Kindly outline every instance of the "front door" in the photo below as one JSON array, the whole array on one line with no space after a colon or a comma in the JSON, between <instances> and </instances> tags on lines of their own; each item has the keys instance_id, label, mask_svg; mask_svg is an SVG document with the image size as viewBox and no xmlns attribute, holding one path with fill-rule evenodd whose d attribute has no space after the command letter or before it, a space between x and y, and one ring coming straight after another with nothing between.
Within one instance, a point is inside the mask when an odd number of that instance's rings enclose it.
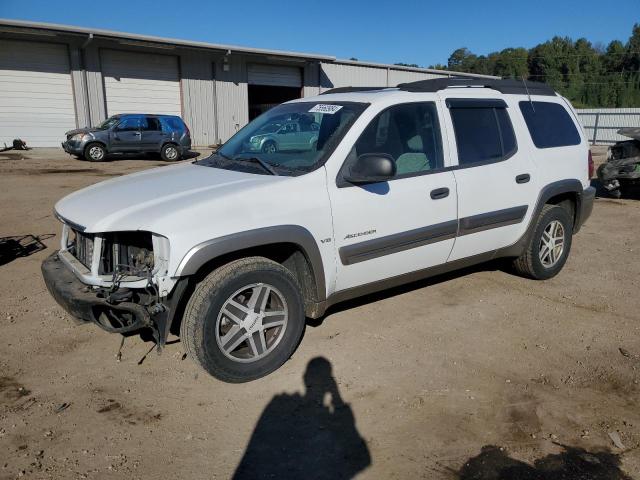
<instances>
[{"instance_id":1,"label":"front door","mask_svg":"<svg viewBox=\"0 0 640 480\"><path fill-rule=\"evenodd\" d=\"M537 197L538 181L535 168L526 145L518 145L514 131L515 124L520 132L526 130L517 111L517 103L511 105L502 99L491 99L453 98L451 92L444 101L448 111L447 126L453 131L449 137L455 139L456 147L453 155L459 166L453 171L458 189L458 214L460 225L458 235L450 259L454 260L469 257L512 245L524 234Z\"/></svg>"},{"instance_id":2,"label":"front door","mask_svg":"<svg viewBox=\"0 0 640 480\"><path fill-rule=\"evenodd\" d=\"M109 150L112 152L138 151L141 146L141 128L144 117L138 116L125 116L114 129L112 136L112 141Z\"/></svg>"},{"instance_id":3,"label":"front door","mask_svg":"<svg viewBox=\"0 0 640 480\"><path fill-rule=\"evenodd\" d=\"M438 108L435 101L395 105L380 112L364 130L347 157L343 170L360 155L373 153L390 155L396 162L397 172L394 178L386 182L363 185L348 184L339 178L337 182L329 182L330 196L334 221L334 235L337 260L336 292L445 263L452 249L457 228L457 193L453 172L444 170L445 153L441 136Z\"/></svg>"}]
</instances>

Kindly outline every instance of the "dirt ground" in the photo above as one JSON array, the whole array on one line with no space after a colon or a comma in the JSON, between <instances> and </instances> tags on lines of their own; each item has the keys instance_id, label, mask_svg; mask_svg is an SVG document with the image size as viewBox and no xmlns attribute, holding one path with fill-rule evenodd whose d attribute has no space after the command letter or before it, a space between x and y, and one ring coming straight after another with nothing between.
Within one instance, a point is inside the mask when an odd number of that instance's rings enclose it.
<instances>
[{"instance_id":1,"label":"dirt ground","mask_svg":"<svg viewBox=\"0 0 640 480\"><path fill-rule=\"evenodd\" d=\"M355 301L332 309L322 321L310 323L297 353L280 370L262 380L240 385L224 384L208 376L190 361L175 336L160 357L154 351L143 357L153 344L137 336L126 338L120 363L115 358L121 338L90 326L75 327L47 292L40 275L40 262L58 247L60 226L51 213L54 203L69 192L107 178L164 164L156 160L121 160L99 164L83 163L54 149L0 154L0 237L38 236L43 245L22 238L24 257L3 259L0 269L0 478L69 479L231 478L239 468L237 478L292 478L433 479L609 479L640 478L640 243L640 200L598 198L590 221L575 238L570 259L559 277L543 282L524 280L490 264Z\"/></svg>"}]
</instances>

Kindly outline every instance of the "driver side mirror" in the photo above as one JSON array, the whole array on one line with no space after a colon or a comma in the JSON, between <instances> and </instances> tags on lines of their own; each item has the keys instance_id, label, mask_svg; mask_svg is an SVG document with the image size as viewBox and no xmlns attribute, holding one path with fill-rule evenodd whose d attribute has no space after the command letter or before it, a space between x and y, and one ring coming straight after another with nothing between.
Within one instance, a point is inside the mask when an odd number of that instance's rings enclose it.
<instances>
[{"instance_id":1,"label":"driver side mirror","mask_svg":"<svg viewBox=\"0 0 640 480\"><path fill-rule=\"evenodd\" d=\"M356 184L361 183L367 183L384 182L394 177L396 173L396 164L393 158L389 154L376 153L360 155L345 173L343 177L347 182Z\"/></svg>"}]
</instances>

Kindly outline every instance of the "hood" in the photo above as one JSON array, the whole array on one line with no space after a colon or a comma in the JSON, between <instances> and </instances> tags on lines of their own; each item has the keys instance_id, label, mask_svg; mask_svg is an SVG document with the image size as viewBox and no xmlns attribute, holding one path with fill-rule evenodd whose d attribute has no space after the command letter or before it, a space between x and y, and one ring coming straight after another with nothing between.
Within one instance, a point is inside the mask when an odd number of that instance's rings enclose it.
<instances>
[{"instance_id":1,"label":"hood","mask_svg":"<svg viewBox=\"0 0 640 480\"><path fill-rule=\"evenodd\" d=\"M285 181L287 177L279 177L233 171L188 163L180 165L161 167L116 178L93 185L73 193L59 201L55 207L57 214L66 220L85 227L87 232L99 232L123 230L146 230L161 234L164 232L153 229L160 224L166 224L166 220L203 204L225 200L227 196L240 192L244 194L253 188Z\"/></svg>"},{"instance_id":2,"label":"hood","mask_svg":"<svg viewBox=\"0 0 640 480\"><path fill-rule=\"evenodd\" d=\"M86 127L84 128L80 128L68 131L65 134L66 136L78 134L83 133L90 133L102 130L94 127Z\"/></svg>"}]
</instances>

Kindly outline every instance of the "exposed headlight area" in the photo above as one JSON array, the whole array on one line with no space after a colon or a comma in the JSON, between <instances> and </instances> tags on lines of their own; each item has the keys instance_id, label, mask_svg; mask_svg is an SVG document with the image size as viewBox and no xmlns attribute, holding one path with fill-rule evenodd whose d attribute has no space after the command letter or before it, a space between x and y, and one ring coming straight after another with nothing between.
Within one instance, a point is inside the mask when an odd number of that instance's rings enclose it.
<instances>
[{"instance_id":1,"label":"exposed headlight area","mask_svg":"<svg viewBox=\"0 0 640 480\"><path fill-rule=\"evenodd\" d=\"M153 272L155 266L152 234L149 232L117 232L113 233L107 233L102 236L102 241L99 268L99 274L112 274L116 273L129 274L133 276L144 277L149 273Z\"/></svg>"},{"instance_id":2,"label":"exposed headlight area","mask_svg":"<svg viewBox=\"0 0 640 480\"><path fill-rule=\"evenodd\" d=\"M156 274L165 275L168 264L169 242L167 238L147 231L129 231L98 233L86 233L81 230L65 224L63 228L62 250L72 256L75 262L80 263L79 274L99 280L98 284L105 284L117 278L118 282L127 282L148 281Z\"/></svg>"}]
</instances>

